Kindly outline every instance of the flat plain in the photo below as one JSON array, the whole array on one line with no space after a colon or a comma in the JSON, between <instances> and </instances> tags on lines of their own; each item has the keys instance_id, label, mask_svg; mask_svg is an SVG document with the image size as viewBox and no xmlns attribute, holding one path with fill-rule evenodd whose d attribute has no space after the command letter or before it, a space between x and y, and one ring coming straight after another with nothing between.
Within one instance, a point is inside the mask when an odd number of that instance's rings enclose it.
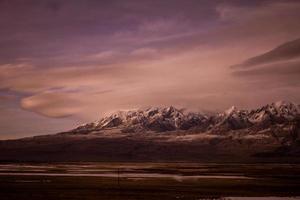
<instances>
[{"instance_id":1,"label":"flat plain","mask_svg":"<svg viewBox=\"0 0 300 200\"><path fill-rule=\"evenodd\" d=\"M276 163L252 164L230 163L223 164L211 163L208 164L196 163L84 163L2 163L0 166L0 196L2 200L11 199L84 199L88 200L93 199L237 199L242 199L246 197L263 197L269 199L295 198L300 196L300 164L280 164Z\"/></svg>"}]
</instances>

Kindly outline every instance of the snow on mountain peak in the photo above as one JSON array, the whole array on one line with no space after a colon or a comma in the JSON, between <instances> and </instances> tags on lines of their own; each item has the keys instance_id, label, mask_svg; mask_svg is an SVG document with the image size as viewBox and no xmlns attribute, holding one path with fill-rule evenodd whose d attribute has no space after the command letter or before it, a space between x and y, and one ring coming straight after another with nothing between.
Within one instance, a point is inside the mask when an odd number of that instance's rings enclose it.
<instances>
[{"instance_id":1,"label":"snow on mountain peak","mask_svg":"<svg viewBox=\"0 0 300 200\"><path fill-rule=\"evenodd\" d=\"M119 111L92 123L85 124L73 130L75 132L83 132L96 131L111 128L119 128L125 132L137 132L152 131L161 132L177 130L185 130L193 128L196 128L200 130L231 130L247 128L254 126L268 127L271 124L284 123L299 119L300 112L299 105L284 101L279 101L274 103L268 104L260 108L251 111L245 110L238 110L234 105L222 113L211 116L193 112L185 113L182 109L178 109L172 106L166 107L150 107L145 109L141 109L125 111Z\"/></svg>"},{"instance_id":2,"label":"snow on mountain peak","mask_svg":"<svg viewBox=\"0 0 300 200\"><path fill-rule=\"evenodd\" d=\"M224 112L226 115L230 115L237 111L237 108L234 106L232 106Z\"/></svg>"},{"instance_id":3,"label":"snow on mountain peak","mask_svg":"<svg viewBox=\"0 0 300 200\"><path fill-rule=\"evenodd\" d=\"M299 105L297 105L293 103L285 101L277 101L277 102L269 104L255 110L251 111L249 118L251 122L256 123L264 123L268 121L270 123L275 123L280 121L289 120L287 121L294 120L300 113Z\"/></svg>"},{"instance_id":4,"label":"snow on mountain peak","mask_svg":"<svg viewBox=\"0 0 300 200\"><path fill-rule=\"evenodd\" d=\"M299 105L296 104L291 102L283 101L278 101L272 104L275 108L281 112L287 112L291 113L296 114L300 112Z\"/></svg>"},{"instance_id":5,"label":"snow on mountain peak","mask_svg":"<svg viewBox=\"0 0 300 200\"><path fill-rule=\"evenodd\" d=\"M279 108L280 107L285 106L289 104L290 104L292 103L283 100L279 100L279 101L272 103L275 107Z\"/></svg>"}]
</instances>

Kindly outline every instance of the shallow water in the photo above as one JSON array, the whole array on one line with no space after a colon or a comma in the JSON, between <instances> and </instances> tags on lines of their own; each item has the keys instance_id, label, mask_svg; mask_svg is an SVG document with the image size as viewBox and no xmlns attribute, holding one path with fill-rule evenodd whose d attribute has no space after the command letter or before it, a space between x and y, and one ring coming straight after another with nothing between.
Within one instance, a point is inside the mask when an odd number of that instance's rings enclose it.
<instances>
[{"instance_id":1,"label":"shallow water","mask_svg":"<svg viewBox=\"0 0 300 200\"><path fill-rule=\"evenodd\" d=\"M224 200L296 200L300 199L300 197L228 197L224 198Z\"/></svg>"},{"instance_id":2,"label":"shallow water","mask_svg":"<svg viewBox=\"0 0 300 200\"><path fill-rule=\"evenodd\" d=\"M144 195L142 191L156 191L157 195L161 194L173 197L173 196L182 195L179 199L190 199L183 196L192 195L193 199L201 199L196 197L205 195L216 196L216 198L203 198L207 199L238 200L277 200L282 199L286 200L299 199L300 191L300 165L296 164L221 164L212 163L210 164L192 163L61 163L19 164L12 163L8 164L0 164L0 186L4 187L3 191L0 195L7 195L6 190L13 192L8 194L19 199L33 192L41 196L46 193L54 193L62 190L72 198L72 195L78 196L78 187L83 187L81 191L83 197L90 195L90 192L94 193L100 197L106 192L107 197L102 199L119 199L115 194L121 184L123 189L122 194L137 197ZM23 188L23 193L14 193L15 189L18 190ZM155 194L149 192L147 199L154 199L149 197ZM268 187L267 191L263 187Z\"/></svg>"},{"instance_id":3,"label":"shallow water","mask_svg":"<svg viewBox=\"0 0 300 200\"><path fill-rule=\"evenodd\" d=\"M4 173L0 173L0 177L1 175L12 176L62 176L93 177L110 177L131 178L172 178L176 180L191 179L199 179L203 178L210 179L251 179L251 177L241 176L230 176L224 175L225 176L218 175L220 176L214 175L197 175L191 176L175 175L171 174L151 173L124 173L118 174L117 172L115 173L63 173L42 173L36 172L38 173L17 172L8 172Z\"/></svg>"},{"instance_id":4,"label":"shallow water","mask_svg":"<svg viewBox=\"0 0 300 200\"><path fill-rule=\"evenodd\" d=\"M92 177L109 177L113 178L117 177L122 178L140 178L135 180L141 180L149 178L170 178L175 180L180 181L188 179L250 179L253 177L249 177L239 174L212 174L214 175L206 174L196 174L201 172L202 173L207 171L210 169L203 169L206 168L202 165L185 171L192 172L196 175L187 175L181 174L182 170L176 169L176 171L171 174L166 172L161 173L155 172L164 169L164 167L152 165L151 164L147 165L124 165L119 166L104 164L72 164L42 165L12 164L4 165L0 165L0 175L13 176L53 176ZM152 168L150 167L157 167L150 171L146 171Z\"/></svg>"}]
</instances>

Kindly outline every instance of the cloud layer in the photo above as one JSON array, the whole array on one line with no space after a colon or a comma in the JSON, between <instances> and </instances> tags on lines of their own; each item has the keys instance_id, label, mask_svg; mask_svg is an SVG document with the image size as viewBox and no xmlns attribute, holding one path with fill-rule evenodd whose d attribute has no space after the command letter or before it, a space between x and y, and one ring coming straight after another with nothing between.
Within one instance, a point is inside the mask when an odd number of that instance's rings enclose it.
<instances>
[{"instance_id":1,"label":"cloud layer","mask_svg":"<svg viewBox=\"0 0 300 200\"><path fill-rule=\"evenodd\" d=\"M0 100L3 104L0 115L10 114L11 125L7 125L7 119L0 117L0 134L11 133L17 135L38 134L32 130L41 130L35 125L40 119L46 133L68 129L71 125L97 119L103 115L121 109L128 109L154 105L158 106L171 105L199 110L222 110L234 104L240 107L254 107L272 101L282 99L300 102L299 87L299 65L300 5L299 1L272 1L268 0L252 1L221 1L197 0L183 1L179 0L153 1L130 0L126 1L57 1L53 0L45 1L30 0L26 1L11 1L5 0L0 2ZM13 128L16 124L22 127L21 116L28 116L27 125L24 130ZM55 130L45 123L47 117L53 124L57 123Z\"/></svg>"},{"instance_id":2,"label":"cloud layer","mask_svg":"<svg viewBox=\"0 0 300 200\"><path fill-rule=\"evenodd\" d=\"M287 60L300 58L300 38L283 44L268 52L258 56L253 57L249 59L248 59L241 64L233 66L234 67L251 67L259 65L266 64L274 62L285 61Z\"/></svg>"}]
</instances>

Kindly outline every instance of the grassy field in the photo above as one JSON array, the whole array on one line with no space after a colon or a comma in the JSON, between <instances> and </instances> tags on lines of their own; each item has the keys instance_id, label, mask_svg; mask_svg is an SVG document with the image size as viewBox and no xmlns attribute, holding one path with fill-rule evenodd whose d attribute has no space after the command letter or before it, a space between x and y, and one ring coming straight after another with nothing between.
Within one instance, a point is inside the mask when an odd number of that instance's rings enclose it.
<instances>
[{"instance_id":1,"label":"grassy field","mask_svg":"<svg viewBox=\"0 0 300 200\"><path fill-rule=\"evenodd\" d=\"M0 186L0 194L1 200L12 199L91 199L190 199L219 198L231 196L283 196L287 197L296 196L300 196L300 165L276 164L253 165L243 164L218 164L176 163L146 163L142 164L132 163L70 163L68 164L34 164L1 165Z\"/></svg>"}]
</instances>

